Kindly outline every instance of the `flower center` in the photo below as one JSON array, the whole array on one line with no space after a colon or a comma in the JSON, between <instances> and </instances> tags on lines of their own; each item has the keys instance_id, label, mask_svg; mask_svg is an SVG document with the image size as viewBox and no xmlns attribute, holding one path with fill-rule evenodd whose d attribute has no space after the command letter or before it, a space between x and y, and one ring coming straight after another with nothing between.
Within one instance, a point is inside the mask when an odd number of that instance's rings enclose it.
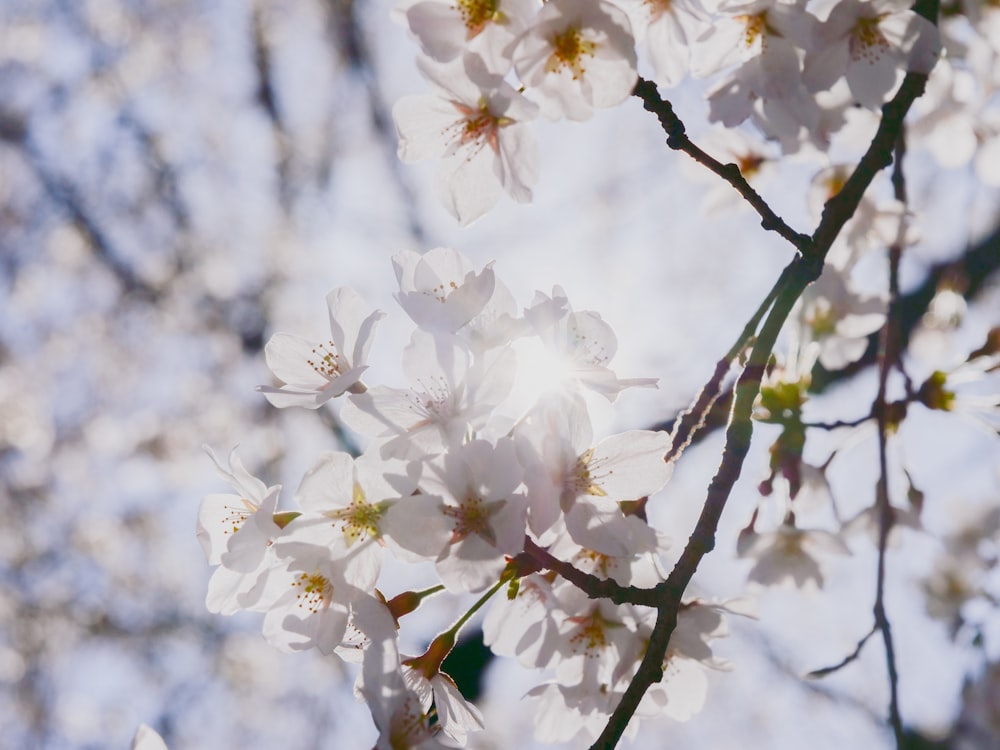
<instances>
[{"instance_id":1,"label":"flower center","mask_svg":"<svg viewBox=\"0 0 1000 750\"><path fill-rule=\"evenodd\" d=\"M424 426L433 424L443 425L449 422L456 412L456 398L444 378L439 377L427 381L419 382L424 391L411 390L409 395L413 410L417 412L421 417L416 426Z\"/></svg>"},{"instance_id":2,"label":"flower center","mask_svg":"<svg viewBox=\"0 0 1000 750\"><path fill-rule=\"evenodd\" d=\"M368 502L363 490L359 484L354 484L352 502L345 508L330 513L331 517L340 522L342 532L349 546L360 540L367 538L376 538L380 535L379 524L386 507L384 503L373 504Z\"/></svg>"},{"instance_id":3,"label":"flower center","mask_svg":"<svg viewBox=\"0 0 1000 750\"><path fill-rule=\"evenodd\" d=\"M466 159L470 159L487 146L495 153L499 153L498 129L511 124L515 121L507 117L496 115L490 111L488 102L483 98L476 108L456 102L452 102L462 118L445 130L446 136L450 134L453 150L464 147L472 149ZM449 281L450 289L457 288L457 284ZM446 296L439 296L439 300L443 302ZM445 291L443 285L440 291Z\"/></svg>"},{"instance_id":4,"label":"flower center","mask_svg":"<svg viewBox=\"0 0 1000 750\"><path fill-rule=\"evenodd\" d=\"M571 26L562 32L555 35L551 40L553 51L545 68L550 72L559 72L566 67L572 72L574 81L585 74L584 58L588 56L593 57L596 49L596 44L583 38L579 28Z\"/></svg>"},{"instance_id":5,"label":"flower center","mask_svg":"<svg viewBox=\"0 0 1000 750\"><path fill-rule=\"evenodd\" d=\"M307 359L307 363L320 375L330 381L341 374L340 361L340 356L337 351L333 340L319 344L311 350L312 358Z\"/></svg>"},{"instance_id":6,"label":"flower center","mask_svg":"<svg viewBox=\"0 0 1000 750\"><path fill-rule=\"evenodd\" d=\"M764 44L766 32L770 30L767 24L766 17L766 12L753 15L746 15L738 16L737 19L743 23L745 27L743 37L743 44L748 49L753 48L759 40L762 46Z\"/></svg>"},{"instance_id":7,"label":"flower center","mask_svg":"<svg viewBox=\"0 0 1000 750\"><path fill-rule=\"evenodd\" d=\"M502 500L486 503L479 497L475 495L470 495L458 506L445 506L442 511L446 516L454 520L452 535L449 543L455 543L462 540L471 534L476 534L494 546L497 542L495 534L489 523L489 518L501 508Z\"/></svg>"},{"instance_id":8,"label":"flower center","mask_svg":"<svg viewBox=\"0 0 1000 750\"><path fill-rule=\"evenodd\" d=\"M603 497L607 495L591 472L594 449L590 448L578 457L574 470L569 482L571 489L575 490L577 496L584 494Z\"/></svg>"},{"instance_id":9,"label":"flower center","mask_svg":"<svg viewBox=\"0 0 1000 750\"><path fill-rule=\"evenodd\" d=\"M237 533L249 517L257 511L258 507L245 498L239 500L243 503L243 507L238 507L230 505L224 506L226 513L221 522L225 528L224 534Z\"/></svg>"},{"instance_id":10,"label":"flower center","mask_svg":"<svg viewBox=\"0 0 1000 750\"><path fill-rule=\"evenodd\" d=\"M307 610L311 614L316 614L327 607L333 596L333 587L330 581L318 571L309 574L304 572L293 582L292 586L298 589L296 596L299 608Z\"/></svg>"},{"instance_id":11,"label":"flower center","mask_svg":"<svg viewBox=\"0 0 1000 750\"><path fill-rule=\"evenodd\" d=\"M575 651L585 651L588 658L595 658L599 655L598 651L608 646L608 630L615 627L621 627L622 623L610 621L601 616L600 606L596 606L589 614L569 618L570 622L574 623L578 626L570 637L569 642Z\"/></svg>"},{"instance_id":12,"label":"flower center","mask_svg":"<svg viewBox=\"0 0 1000 750\"><path fill-rule=\"evenodd\" d=\"M665 13L669 12L673 2L673 0L644 0L644 3L647 7L651 17L651 20L656 20Z\"/></svg>"},{"instance_id":13,"label":"flower center","mask_svg":"<svg viewBox=\"0 0 1000 750\"><path fill-rule=\"evenodd\" d=\"M821 298L816 300L806 317L806 321L809 326L814 337L818 339L831 335L836 332L837 316L829 301Z\"/></svg>"},{"instance_id":14,"label":"flower center","mask_svg":"<svg viewBox=\"0 0 1000 750\"><path fill-rule=\"evenodd\" d=\"M498 21L502 18L498 10L499 0L457 0L457 9L461 15L465 25L469 32L470 39L482 31L486 24L492 21Z\"/></svg>"},{"instance_id":15,"label":"flower center","mask_svg":"<svg viewBox=\"0 0 1000 750\"><path fill-rule=\"evenodd\" d=\"M876 63L889 48L889 44L879 27L882 16L867 18L859 18L853 27L849 44L849 48L852 60L856 61L864 59L870 64Z\"/></svg>"}]
</instances>

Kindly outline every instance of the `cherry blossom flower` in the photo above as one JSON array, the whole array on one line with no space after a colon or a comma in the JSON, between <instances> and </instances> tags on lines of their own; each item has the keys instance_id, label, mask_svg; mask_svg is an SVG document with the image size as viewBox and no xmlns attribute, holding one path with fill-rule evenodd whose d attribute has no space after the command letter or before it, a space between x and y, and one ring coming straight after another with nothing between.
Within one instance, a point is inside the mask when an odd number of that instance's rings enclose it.
<instances>
[{"instance_id":1,"label":"cherry blossom flower","mask_svg":"<svg viewBox=\"0 0 1000 750\"><path fill-rule=\"evenodd\" d=\"M535 736L539 741L549 743L571 742L580 746L589 746L599 735L612 712L622 698L623 689L619 690L606 683L588 685L581 682L568 685L553 680L542 684L528 691L527 697L538 700L535 709ZM639 722L634 716L622 735L630 739L635 736Z\"/></svg>"},{"instance_id":2,"label":"cherry blossom flower","mask_svg":"<svg viewBox=\"0 0 1000 750\"><path fill-rule=\"evenodd\" d=\"M404 250L391 258L400 291L395 296L402 308L419 327L429 332L453 333L467 324L482 311L494 294L495 278L491 263L477 274L465 256L450 248L439 247L422 254Z\"/></svg>"},{"instance_id":3,"label":"cherry blossom flower","mask_svg":"<svg viewBox=\"0 0 1000 750\"><path fill-rule=\"evenodd\" d=\"M400 497L409 495L416 489L419 466L383 459L373 450L355 458L344 452L326 453L304 476L295 498L309 517L314 517L314 522L331 528L331 542L337 537L349 548L355 544L369 539L380 540L382 521ZM305 517L297 520L297 527L306 522Z\"/></svg>"},{"instance_id":4,"label":"cherry blossom flower","mask_svg":"<svg viewBox=\"0 0 1000 750\"><path fill-rule=\"evenodd\" d=\"M873 250L892 246L907 247L917 242L920 236L912 222L912 217L903 203L895 200L879 203L867 196L862 196L860 203L833 245L827 257L827 264L848 275L860 259ZM809 212L813 219L818 222L827 202L840 192L850 176L853 167L843 164L834 164L819 171L812 180L806 195Z\"/></svg>"},{"instance_id":5,"label":"cherry blossom flower","mask_svg":"<svg viewBox=\"0 0 1000 750\"><path fill-rule=\"evenodd\" d=\"M560 508L569 534L580 546L618 557L655 548L655 535L641 519L624 515L619 502L641 499L661 489L671 476L673 467L664 461L671 437L663 432L636 430L611 436L592 446L592 432L586 408L578 397L554 400L540 408L518 427L519 454L526 467L526 481L533 532L539 534L551 527Z\"/></svg>"},{"instance_id":6,"label":"cherry blossom flower","mask_svg":"<svg viewBox=\"0 0 1000 750\"><path fill-rule=\"evenodd\" d=\"M635 45L628 16L621 9L604 0L548 0L522 36L514 52L514 65L520 79L538 100L543 114L550 119L565 117L575 120L585 120L591 117L595 108L611 107L621 103L631 94L637 80Z\"/></svg>"},{"instance_id":7,"label":"cherry blossom flower","mask_svg":"<svg viewBox=\"0 0 1000 750\"><path fill-rule=\"evenodd\" d=\"M617 351L617 339L611 327L594 311L572 311L562 287L555 286L551 297L537 291L533 305L526 313L526 317L545 346L555 366L559 367L561 384L566 388L583 387L605 396L611 402L615 401L622 390L631 387L656 387L657 379L649 378L619 379L608 365Z\"/></svg>"},{"instance_id":8,"label":"cherry blossom flower","mask_svg":"<svg viewBox=\"0 0 1000 750\"><path fill-rule=\"evenodd\" d=\"M341 644L347 631L352 602L366 596L373 590L379 569L377 558L367 552L372 541L362 542L349 548L342 543L330 543L327 531L313 524L301 523L297 519L290 524L282 538L274 544L276 561L267 571L261 596L264 613L263 632L266 640L283 651L294 652L315 647L325 654L330 654Z\"/></svg>"},{"instance_id":9,"label":"cherry blossom flower","mask_svg":"<svg viewBox=\"0 0 1000 750\"><path fill-rule=\"evenodd\" d=\"M420 696L425 712L433 705L443 734L453 740L460 746L465 746L469 732L482 731L485 727L482 714L476 706L465 699L452 678L439 670L428 678L417 669L404 668L402 674L407 685Z\"/></svg>"},{"instance_id":10,"label":"cherry blossom flower","mask_svg":"<svg viewBox=\"0 0 1000 750\"><path fill-rule=\"evenodd\" d=\"M669 88L679 84L688 71L691 44L707 26L707 15L699 0L619 0L618 4L633 12L633 18L638 15L641 19L632 23L636 31L645 28L645 51L653 65L655 82Z\"/></svg>"},{"instance_id":11,"label":"cherry blossom flower","mask_svg":"<svg viewBox=\"0 0 1000 750\"><path fill-rule=\"evenodd\" d=\"M219 565L209 582L206 605L210 612L228 615L252 605L259 592L254 590L270 561L270 547L272 540L281 534L281 528L273 521L281 485L269 487L248 472L234 450L229 455L229 468L223 467L211 449L206 447L206 451L216 466L217 472L237 490L237 494L212 494L204 498L199 509L197 536L204 549L210 565Z\"/></svg>"},{"instance_id":12,"label":"cherry blossom flower","mask_svg":"<svg viewBox=\"0 0 1000 750\"><path fill-rule=\"evenodd\" d=\"M966 48L966 68L960 67L946 58L939 61L928 79L926 94L915 102L914 113L917 117L908 131L912 136L914 144L927 148L943 168L955 168L963 166L971 161L977 176L985 185L1000 186L1000 108L996 107L999 78L995 72L997 53L991 43L977 36L971 36L961 42ZM989 14L1000 21L1000 13L993 11Z\"/></svg>"},{"instance_id":13,"label":"cherry blossom flower","mask_svg":"<svg viewBox=\"0 0 1000 750\"><path fill-rule=\"evenodd\" d=\"M531 188L537 180L538 159L536 142L525 123L536 117L538 107L498 76L477 69L475 59L467 59L446 64L419 63L421 71L437 90L434 94L403 97L393 106L393 117L400 140L398 154L400 159L407 162L431 158L442 159L436 178L435 189L444 207L463 225L471 223L496 205L503 190L517 202L530 202Z\"/></svg>"},{"instance_id":14,"label":"cherry blossom flower","mask_svg":"<svg viewBox=\"0 0 1000 750\"><path fill-rule=\"evenodd\" d=\"M561 641L557 617L564 616L551 581L537 573L521 578L515 599L498 598L494 601L483 623L484 642L498 655L514 657L524 666L543 668L550 664Z\"/></svg>"},{"instance_id":15,"label":"cherry blossom flower","mask_svg":"<svg viewBox=\"0 0 1000 750\"><path fill-rule=\"evenodd\" d=\"M420 0L406 4L404 10L406 22L411 32L418 40L424 53L436 61L447 62L471 52L481 58L489 68L502 75L509 71L512 47L517 38L526 27L537 9L537 0Z\"/></svg>"},{"instance_id":16,"label":"cherry blossom flower","mask_svg":"<svg viewBox=\"0 0 1000 750\"><path fill-rule=\"evenodd\" d=\"M845 77L855 99L865 107L879 107L896 87L908 65L911 50L923 37L930 45L936 41L938 32L930 22L910 9L913 4L905 0L842 0L834 4L827 19L815 28L812 43L807 48L803 79L810 91L818 91L830 88L836 80ZM930 53L917 72L929 73L937 53Z\"/></svg>"},{"instance_id":17,"label":"cherry blossom flower","mask_svg":"<svg viewBox=\"0 0 1000 750\"><path fill-rule=\"evenodd\" d=\"M867 336L880 329L884 323L886 314L886 302L882 297L861 295L851 290L842 271L829 264L815 283L806 290L797 306L798 334L803 342L811 342L815 348L815 356L824 367L830 370L840 369L857 360L864 354L868 344Z\"/></svg>"},{"instance_id":18,"label":"cherry blossom flower","mask_svg":"<svg viewBox=\"0 0 1000 750\"><path fill-rule=\"evenodd\" d=\"M400 659L395 639L374 639L365 653L358 691L368 705L379 734L374 750L446 750L451 746L441 741L441 725L437 723L432 724L421 695L407 685L401 671Z\"/></svg>"},{"instance_id":19,"label":"cherry blossom flower","mask_svg":"<svg viewBox=\"0 0 1000 750\"><path fill-rule=\"evenodd\" d=\"M637 716L650 718L665 715L676 721L687 721L703 708L707 696L708 682L705 668L728 670L729 663L714 656L710 642L728 635L728 624L724 614L745 614L742 603L735 601L719 604L695 600L682 603L663 663L664 678L647 691L637 711ZM648 614L639 627L639 634L647 639L652 630L653 617ZM627 678L630 673L626 666L619 677Z\"/></svg>"},{"instance_id":20,"label":"cherry blossom flower","mask_svg":"<svg viewBox=\"0 0 1000 750\"><path fill-rule=\"evenodd\" d=\"M438 461L428 464L420 483L421 492L400 502L386 522L385 533L399 547L410 552L415 559L432 559L443 583L452 591L479 591L497 581L506 564L505 556L513 556L523 549L525 526L524 496L516 491L521 482L521 472L511 439L501 439L495 446L484 440L474 440L461 446L454 446Z\"/></svg>"},{"instance_id":21,"label":"cherry blossom flower","mask_svg":"<svg viewBox=\"0 0 1000 750\"><path fill-rule=\"evenodd\" d=\"M722 14L696 41L692 54L692 73L698 77L705 77L733 65L737 66L715 83L706 95L710 101L710 118L732 128L754 114L755 122L770 136L782 139L783 143L799 143L801 130L814 131L819 123L819 109L802 84L798 48L808 36L813 18L799 4L764 0L737 0L722 3L717 10Z\"/></svg>"},{"instance_id":22,"label":"cherry blossom flower","mask_svg":"<svg viewBox=\"0 0 1000 750\"><path fill-rule=\"evenodd\" d=\"M407 389L377 386L362 394L352 395L340 414L346 424L361 433L386 440L382 447L383 455L413 458L436 454L485 427L493 410L509 393L516 365L513 353L507 349L488 362L475 362L471 353L457 337L433 336L418 330L414 332L410 344L403 352L403 368L414 385Z\"/></svg>"},{"instance_id":23,"label":"cherry blossom flower","mask_svg":"<svg viewBox=\"0 0 1000 750\"><path fill-rule=\"evenodd\" d=\"M372 311L353 288L339 287L330 292L327 297L331 331L331 339L325 342L315 342L292 334L278 333L271 337L265 348L265 358L272 373L285 384L278 388L263 386L258 387L272 405L281 408L292 406L315 408L349 390L356 392L364 389L359 379L367 367L368 352L376 325L386 315L379 310Z\"/></svg>"},{"instance_id":24,"label":"cherry blossom flower","mask_svg":"<svg viewBox=\"0 0 1000 750\"><path fill-rule=\"evenodd\" d=\"M765 586L780 584L789 579L796 587L802 587L811 582L817 587L823 587L823 577L817 553L830 553L850 556L850 551L840 537L828 531L817 529L803 530L786 521L773 531L759 534L751 528L744 529L737 544L738 556L756 560L747 579Z\"/></svg>"}]
</instances>

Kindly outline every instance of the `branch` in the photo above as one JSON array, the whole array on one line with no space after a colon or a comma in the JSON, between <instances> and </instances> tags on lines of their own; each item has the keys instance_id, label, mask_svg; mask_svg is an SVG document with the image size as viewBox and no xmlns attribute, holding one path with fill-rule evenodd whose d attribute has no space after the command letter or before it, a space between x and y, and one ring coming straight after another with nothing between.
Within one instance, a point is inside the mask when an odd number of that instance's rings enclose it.
<instances>
[{"instance_id":1,"label":"branch","mask_svg":"<svg viewBox=\"0 0 1000 750\"><path fill-rule=\"evenodd\" d=\"M807 677L814 678L824 677L838 671L858 658L864 646L867 642L878 630L877 626L873 626L869 632L859 640L854 650L840 661L833 665L808 672Z\"/></svg>"},{"instance_id":2,"label":"branch","mask_svg":"<svg viewBox=\"0 0 1000 750\"><path fill-rule=\"evenodd\" d=\"M768 231L775 231L801 252L811 240L808 236L795 231L775 213L743 176L737 164L723 164L694 144L687 135L684 124L674 112L671 103L661 97L654 83L640 77L632 94L642 100L644 109L656 115L662 128L667 135L667 145L672 149L683 152L728 182L750 205L761 217L761 227Z\"/></svg>"},{"instance_id":3,"label":"branch","mask_svg":"<svg viewBox=\"0 0 1000 750\"><path fill-rule=\"evenodd\" d=\"M648 688L663 677L663 665L669 640L676 625L681 598L703 557L714 548L716 528L731 491L741 472L742 465L750 445L752 433L752 408L760 387L760 383L780 330L802 292L818 275L821 268L803 255L795 258L782 273L781 288L753 346L748 363L737 382L734 406L727 433L726 443L719 468L709 487L706 500L695 528L680 558L666 580L657 586L657 618L645 653L636 673L597 741L591 746L591 750L613 750Z\"/></svg>"},{"instance_id":4,"label":"branch","mask_svg":"<svg viewBox=\"0 0 1000 750\"><path fill-rule=\"evenodd\" d=\"M787 267L744 327L736 341L727 353L717 362L713 375L701 390L693 404L675 420L672 431L670 448L663 459L668 462L677 460L699 431L705 427L710 411L722 393L722 381L736 360L746 349L753 337L763 317L778 295L785 282Z\"/></svg>"},{"instance_id":5,"label":"branch","mask_svg":"<svg viewBox=\"0 0 1000 750\"><path fill-rule=\"evenodd\" d=\"M703 557L714 548L716 530L727 501L740 474L752 437L752 410L765 370L779 333L795 304L808 285L819 277L829 250L845 224L854 214L866 189L879 171L891 163L894 145L902 130L903 119L915 99L925 90L927 74L909 72L898 92L882 109L883 117L871 144L842 190L827 202L819 225L811 238L804 239L783 225L772 225L765 213L762 227L779 232L802 252L784 270L777 286L779 290L752 349L748 363L738 380L722 458L717 472L709 486L705 503L695 528L680 558L666 580L658 585L657 618L644 656L626 691L591 750L613 750L649 687L663 678L663 666L670 638L676 625L681 598ZM727 169L692 145L685 135L683 125L666 102L662 104L654 85L641 79L635 91L650 111L656 113L668 136L668 146L685 151L727 179ZM892 647L886 622L883 633L888 652Z\"/></svg>"},{"instance_id":6,"label":"branch","mask_svg":"<svg viewBox=\"0 0 1000 750\"><path fill-rule=\"evenodd\" d=\"M568 562L559 560L526 536L523 552L531 558L542 568L555 572L576 586L593 599L603 598L608 599L617 604L625 603L654 605L655 589L643 589L633 586L623 587L611 578L603 579L580 570Z\"/></svg>"}]
</instances>

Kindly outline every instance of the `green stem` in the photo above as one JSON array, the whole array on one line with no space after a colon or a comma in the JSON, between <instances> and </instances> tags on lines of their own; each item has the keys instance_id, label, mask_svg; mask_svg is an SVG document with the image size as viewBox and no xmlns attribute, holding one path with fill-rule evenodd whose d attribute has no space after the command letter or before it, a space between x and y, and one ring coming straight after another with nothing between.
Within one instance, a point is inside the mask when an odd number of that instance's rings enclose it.
<instances>
[{"instance_id":1,"label":"green stem","mask_svg":"<svg viewBox=\"0 0 1000 750\"><path fill-rule=\"evenodd\" d=\"M464 625L488 600L494 596L499 589L508 583L512 575L505 571L498 582L482 595L463 616L459 618L451 628L444 633L456 638L460 630Z\"/></svg>"}]
</instances>

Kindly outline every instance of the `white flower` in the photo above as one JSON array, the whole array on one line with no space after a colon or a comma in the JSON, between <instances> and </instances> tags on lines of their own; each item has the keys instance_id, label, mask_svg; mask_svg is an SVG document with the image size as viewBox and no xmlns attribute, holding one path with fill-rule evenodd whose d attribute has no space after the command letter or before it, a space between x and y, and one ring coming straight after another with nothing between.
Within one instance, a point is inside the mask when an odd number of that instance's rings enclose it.
<instances>
[{"instance_id":1,"label":"white flower","mask_svg":"<svg viewBox=\"0 0 1000 750\"><path fill-rule=\"evenodd\" d=\"M331 539L338 535L347 547L366 540L380 538L383 519L400 497L409 495L416 487L419 467L383 459L374 451L370 451L355 459L343 452L326 453L303 478L296 496L303 510L316 516L316 522L331 527ZM297 525L304 523L300 518Z\"/></svg>"},{"instance_id":2,"label":"white flower","mask_svg":"<svg viewBox=\"0 0 1000 750\"><path fill-rule=\"evenodd\" d=\"M269 552L272 540L280 535L281 530L273 520L281 485L269 487L248 472L233 449L229 458L229 468L224 468L209 447L204 448L215 464L217 471L237 490L237 494L216 494L205 496L199 508L197 536L204 549L210 565L219 565L209 582L206 605L210 612L228 615L253 605L259 592L255 590L261 575L270 562Z\"/></svg>"},{"instance_id":3,"label":"white flower","mask_svg":"<svg viewBox=\"0 0 1000 750\"><path fill-rule=\"evenodd\" d=\"M548 666L561 640L557 618L563 616L551 582L543 575L533 574L523 577L520 581L516 597L511 601L504 597L496 597L483 623L484 642L498 655L516 657L520 663L527 667L543 668Z\"/></svg>"},{"instance_id":4,"label":"white flower","mask_svg":"<svg viewBox=\"0 0 1000 750\"><path fill-rule=\"evenodd\" d=\"M885 321L886 301L878 296L864 296L851 290L843 272L828 264L818 280L805 291L797 305L797 315L798 331L804 348L811 342L815 348L819 362L828 370L839 370L858 360L864 353L868 344L868 335L880 329Z\"/></svg>"},{"instance_id":5,"label":"white flower","mask_svg":"<svg viewBox=\"0 0 1000 750\"><path fill-rule=\"evenodd\" d=\"M421 696L425 712L434 706L442 733L456 742L460 746L465 746L468 733L485 729L483 717L478 708L464 698L454 681L449 675L438 671L429 678L423 675L419 669L404 668L403 677L408 686Z\"/></svg>"},{"instance_id":6,"label":"white flower","mask_svg":"<svg viewBox=\"0 0 1000 750\"><path fill-rule=\"evenodd\" d=\"M802 587L810 582L822 588L823 578L817 553L831 553L850 556L850 552L840 537L830 532L818 529L803 530L787 522L781 524L775 531L759 534L751 528L744 529L737 544L738 556L756 559L747 579L768 587L789 580L797 587Z\"/></svg>"},{"instance_id":7,"label":"white flower","mask_svg":"<svg viewBox=\"0 0 1000 750\"><path fill-rule=\"evenodd\" d=\"M624 101L631 93L637 80L635 45L628 16L621 9L603 0L549 0L523 35L514 53L514 65L519 77L533 95L538 97L544 115L552 120L564 117L575 120L585 120L592 116L594 108L612 107Z\"/></svg>"},{"instance_id":8,"label":"white flower","mask_svg":"<svg viewBox=\"0 0 1000 750\"><path fill-rule=\"evenodd\" d=\"M438 453L453 443L461 442L464 437L485 427L494 407L502 401L510 391L516 365L512 352L505 350L489 363L475 362L467 348L455 337L434 336L417 330L403 354L403 368L414 385L408 389L377 386L362 394L352 396L341 412L341 417L350 427L370 436L389 439L383 446L384 455L417 458Z\"/></svg>"},{"instance_id":9,"label":"white flower","mask_svg":"<svg viewBox=\"0 0 1000 750\"><path fill-rule=\"evenodd\" d=\"M765 0L726 2L718 9L724 14L699 37L693 50L692 73L701 78L733 65L738 65L708 90L711 119L732 128L752 115L767 135L782 139L784 144L798 143L802 129L812 133L819 124L819 109L802 84L798 45L808 34L813 18L798 4Z\"/></svg>"},{"instance_id":10,"label":"white flower","mask_svg":"<svg viewBox=\"0 0 1000 750\"><path fill-rule=\"evenodd\" d=\"M511 48L518 36L527 25L537 8L537 0L418 0L405 7L405 19L411 32L418 40L424 53L436 61L448 62L469 52L483 59L489 68L502 75L509 69Z\"/></svg>"},{"instance_id":11,"label":"white flower","mask_svg":"<svg viewBox=\"0 0 1000 750\"><path fill-rule=\"evenodd\" d=\"M539 291L531 308L525 311L525 316L538 334L552 359L560 368L564 385L584 387L605 396L609 401L615 401L622 390L631 387L656 387L657 379L648 378L620 379L608 366L617 349L617 339L611 327L594 311L573 312L561 287L555 286L551 298Z\"/></svg>"},{"instance_id":12,"label":"white flower","mask_svg":"<svg viewBox=\"0 0 1000 750\"><path fill-rule=\"evenodd\" d=\"M403 499L386 520L385 533L396 545L410 552L418 559L434 559L436 569L443 583L452 591L478 591L497 581L506 564L505 556L513 556L522 551L526 526L523 494L515 492L521 483L521 471L511 439L504 439L493 445L480 439L460 446L453 445L440 461L428 465L420 484L422 493Z\"/></svg>"},{"instance_id":13,"label":"white flower","mask_svg":"<svg viewBox=\"0 0 1000 750\"><path fill-rule=\"evenodd\" d=\"M495 278L491 263L477 273L464 255L450 248L438 247L421 254L411 251L403 251L391 257L400 291L394 297L417 326L429 332L454 333L467 324L482 311L494 294Z\"/></svg>"},{"instance_id":14,"label":"white flower","mask_svg":"<svg viewBox=\"0 0 1000 750\"><path fill-rule=\"evenodd\" d=\"M526 481L533 531L539 535L553 524L560 509L564 515L568 534L580 545L604 554L620 557L653 549L656 537L641 519L624 515L619 502L638 500L660 490L671 477L673 466L664 461L671 437L663 432L635 430L608 437L593 446L588 413L579 398L553 400L538 408L517 430L519 453L526 466Z\"/></svg>"},{"instance_id":15,"label":"white flower","mask_svg":"<svg viewBox=\"0 0 1000 750\"><path fill-rule=\"evenodd\" d=\"M259 386L258 391L262 392L271 404L277 407L299 406L315 408L349 390L363 390L360 379L367 366L368 352L376 325L386 315L379 310L372 311L352 288L340 287L330 292L326 298L330 317L331 339L326 342L314 342L292 334L276 333L265 346L265 355L268 366L277 378L285 383L281 387Z\"/></svg>"},{"instance_id":16,"label":"white flower","mask_svg":"<svg viewBox=\"0 0 1000 750\"><path fill-rule=\"evenodd\" d=\"M351 611L351 603L368 595L373 589L379 571L378 558L370 553L371 541L359 543L348 549L341 543L329 543L329 533L315 525L295 520L289 526L281 540L275 543L276 562L267 572L261 597L264 610L263 634L266 640L283 651L292 652L315 647L325 654L331 654L344 640Z\"/></svg>"},{"instance_id":17,"label":"white flower","mask_svg":"<svg viewBox=\"0 0 1000 750\"><path fill-rule=\"evenodd\" d=\"M895 88L906 68L911 49L924 37L931 43L937 38L937 30L931 23L911 10L912 3L907 0L840 0L833 7L827 19L816 27L812 44L807 49L803 79L810 90L815 92L830 88L839 78L845 77L856 100L866 107L879 107Z\"/></svg>"},{"instance_id":18,"label":"white flower","mask_svg":"<svg viewBox=\"0 0 1000 750\"><path fill-rule=\"evenodd\" d=\"M650 688L644 696L637 712L637 716L650 717L665 715L677 721L687 721L704 707L708 684L705 668L728 669L728 663L714 656L709 642L728 635L728 624L723 615L727 613L744 614L725 605L696 601L682 602L663 664L664 678ZM640 626L640 634L647 638L652 629L653 617L649 615ZM619 677L626 680L632 671L625 669Z\"/></svg>"},{"instance_id":19,"label":"white flower","mask_svg":"<svg viewBox=\"0 0 1000 750\"><path fill-rule=\"evenodd\" d=\"M678 85L688 71L691 43L706 28L708 20L699 0L619 0L619 4L641 16L641 20L634 23L636 31L645 28L646 53L653 65L655 72L654 80L660 85L670 87Z\"/></svg>"},{"instance_id":20,"label":"white flower","mask_svg":"<svg viewBox=\"0 0 1000 750\"><path fill-rule=\"evenodd\" d=\"M406 163L435 157L442 160L437 173L435 187L442 204L463 226L471 223L495 206L504 190L517 202L530 202L538 171L537 143L526 123L536 117L538 107L498 76L480 70L471 75L477 62L473 58L445 64L433 64L423 60L419 64L420 70L438 90L434 94L403 97L392 108L399 140L398 157Z\"/></svg>"},{"instance_id":21,"label":"white flower","mask_svg":"<svg viewBox=\"0 0 1000 750\"><path fill-rule=\"evenodd\" d=\"M620 668L627 671L630 664L634 664L640 654L641 645L637 636L634 607L626 605L617 605L606 599L590 600L584 592L574 586L566 586L561 589L560 604L563 612L568 613L559 625L562 640L556 654L555 666L558 679L565 684L581 684L591 689L602 683L611 685L616 670Z\"/></svg>"}]
</instances>

